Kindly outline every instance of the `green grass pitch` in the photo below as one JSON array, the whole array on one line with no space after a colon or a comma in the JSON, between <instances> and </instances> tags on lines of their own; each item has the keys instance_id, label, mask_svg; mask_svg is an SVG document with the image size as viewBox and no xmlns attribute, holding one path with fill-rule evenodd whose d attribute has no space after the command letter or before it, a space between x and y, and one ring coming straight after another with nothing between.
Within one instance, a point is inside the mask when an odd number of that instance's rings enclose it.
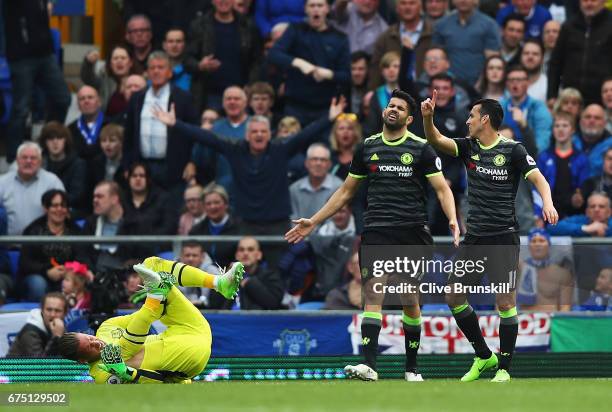
<instances>
[{"instance_id":1,"label":"green grass pitch","mask_svg":"<svg viewBox=\"0 0 612 412\"><path fill-rule=\"evenodd\" d=\"M383 380L376 382L344 381L250 381L200 382L189 385L103 385L68 383L62 384L10 384L0 386L0 392L5 400L7 392L69 392L69 406L40 407L9 407L0 404L0 410L8 412L33 411L125 412L168 411L306 411L448 411L491 412L514 411L608 411L611 398L612 379L517 379L507 384L494 384L485 380L469 383L462 383L455 380L431 380L421 383L409 383L399 380Z\"/></svg>"}]
</instances>

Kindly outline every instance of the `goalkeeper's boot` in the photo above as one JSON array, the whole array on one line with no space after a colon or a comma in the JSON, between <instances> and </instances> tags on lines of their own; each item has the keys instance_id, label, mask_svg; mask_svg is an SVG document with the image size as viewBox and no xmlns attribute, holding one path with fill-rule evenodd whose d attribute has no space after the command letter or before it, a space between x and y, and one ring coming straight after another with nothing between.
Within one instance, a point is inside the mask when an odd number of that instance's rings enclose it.
<instances>
[{"instance_id":1,"label":"goalkeeper's boot","mask_svg":"<svg viewBox=\"0 0 612 412\"><path fill-rule=\"evenodd\" d=\"M166 297L170 290L173 284L172 280L173 276L163 272L159 273L146 267L144 264L137 264L132 267L140 276L143 280L144 289L146 290L148 294L159 295Z\"/></svg>"},{"instance_id":2,"label":"goalkeeper's boot","mask_svg":"<svg viewBox=\"0 0 612 412\"><path fill-rule=\"evenodd\" d=\"M415 372L405 372L405 380L409 382L423 382L424 380L421 374L419 374Z\"/></svg>"},{"instance_id":3,"label":"goalkeeper's boot","mask_svg":"<svg viewBox=\"0 0 612 412\"><path fill-rule=\"evenodd\" d=\"M506 382L510 382L511 378L507 370L503 369L499 369L496 373L496 375L492 378L491 382L502 383Z\"/></svg>"},{"instance_id":4,"label":"goalkeeper's boot","mask_svg":"<svg viewBox=\"0 0 612 412\"><path fill-rule=\"evenodd\" d=\"M354 366L352 365L348 365L344 368L344 372L347 377L354 379L359 379L365 381L378 381L378 373L373 369L369 366L364 364L359 364Z\"/></svg>"},{"instance_id":5,"label":"goalkeeper's boot","mask_svg":"<svg viewBox=\"0 0 612 412\"><path fill-rule=\"evenodd\" d=\"M231 300L237 295L241 280L243 279L244 273L244 267L242 263L238 262L234 262L230 268L227 272L222 271L221 275L217 277L216 282L215 290L222 295L227 299Z\"/></svg>"},{"instance_id":6,"label":"goalkeeper's boot","mask_svg":"<svg viewBox=\"0 0 612 412\"><path fill-rule=\"evenodd\" d=\"M468 382L477 380L484 371L496 368L498 365L498 357L494 353L487 359L482 359L476 356L472 365L470 369L461 379L462 382Z\"/></svg>"}]
</instances>

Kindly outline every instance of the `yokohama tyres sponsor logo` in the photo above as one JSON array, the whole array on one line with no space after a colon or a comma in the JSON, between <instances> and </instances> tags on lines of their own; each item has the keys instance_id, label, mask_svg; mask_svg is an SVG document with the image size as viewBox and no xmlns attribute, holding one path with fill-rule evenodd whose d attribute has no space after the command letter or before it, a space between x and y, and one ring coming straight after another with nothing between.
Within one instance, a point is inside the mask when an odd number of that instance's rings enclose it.
<instances>
[{"instance_id":1,"label":"yokohama tyres sponsor logo","mask_svg":"<svg viewBox=\"0 0 612 412\"><path fill-rule=\"evenodd\" d=\"M480 166L476 166L476 171L483 174L495 176L506 176L509 174L508 173L507 169L493 169L487 168Z\"/></svg>"},{"instance_id":2,"label":"yokohama tyres sponsor logo","mask_svg":"<svg viewBox=\"0 0 612 412\"><path fill-rule=\"evenodd\" d=\"M381 172L393 172L408 173L412 173L413 169L409 166L399 165L379 165L378 168Z\"/></svg>"}]
</instances>

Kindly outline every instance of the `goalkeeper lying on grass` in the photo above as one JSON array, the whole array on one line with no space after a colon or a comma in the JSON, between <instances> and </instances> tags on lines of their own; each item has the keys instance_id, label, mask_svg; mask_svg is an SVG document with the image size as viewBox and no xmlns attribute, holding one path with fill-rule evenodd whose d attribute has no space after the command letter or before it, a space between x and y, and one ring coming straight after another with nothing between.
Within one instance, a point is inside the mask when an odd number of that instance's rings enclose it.
<instances>
[{"instance_id":1,"label":"goalkeeper lying on grass","mask_svg":"<svg viewBox=\"0 0 612 412\"><path fill-rule=\"evenodd\" d=\"M210 357L212 338L210 326L198 309L173 284L190 287L205 287L214 289L228 299L232 299L237 292L244 270L241 263L235 262L229 271L220 276L214 276L194 267L156 257L149 257L142 264L134 265L134 270L142 277L147 296L143 306L137 311L129 315L111 318L102 323L95 336L81 333L65 333L60 340L60 353L66 358L90 365L90 374L97 383L190 383L191 379L203 371ZM159 319L167 328L162 334L147 335L152 323Z\"/></svg>"}]
</instances>

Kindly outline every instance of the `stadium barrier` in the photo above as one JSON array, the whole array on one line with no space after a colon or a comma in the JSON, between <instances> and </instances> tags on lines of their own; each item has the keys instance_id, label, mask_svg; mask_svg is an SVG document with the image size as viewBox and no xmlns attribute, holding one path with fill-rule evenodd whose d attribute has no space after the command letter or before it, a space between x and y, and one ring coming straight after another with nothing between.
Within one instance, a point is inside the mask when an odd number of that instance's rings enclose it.
<instances>
[{"instance_id":1,"label":"stadium barrier","mask_svg":"<svg viewBox=\"0 0 612 412\"><path fill-rule=\"evenodd\" d=\"M240 380L320 380L345 379L343 367L348 364L355 364L361 362L361 358L357 356L329 357L227 357L212 358L203 373L193 379L199 381ZM522 353L514 356L512 372L513 378L577 378L612 377L612 353L582 353L562 354ZM87 366L63 359L51 358L41 359L8 358L0 360L0 383L71 382L92 382ZM419 370L426 379L450 378L459 379L471 365L472 355L421 355L419 359ZM405 358L401 355L381 355L378 359L378 367L379 377L385 379L403 379ZM482 379L492 377L492 372L485 372Z\"/></svg>"}]
</instances>

